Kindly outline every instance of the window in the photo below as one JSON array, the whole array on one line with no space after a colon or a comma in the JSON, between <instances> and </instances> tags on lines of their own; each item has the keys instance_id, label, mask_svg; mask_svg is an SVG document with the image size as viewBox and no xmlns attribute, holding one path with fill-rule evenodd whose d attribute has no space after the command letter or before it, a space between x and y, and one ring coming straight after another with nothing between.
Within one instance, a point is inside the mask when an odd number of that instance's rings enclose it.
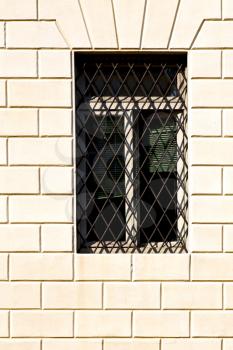
<instances>
[{"instance_id":1,"label":"window","mask_svg":"<svg viewBox=\"0 0 233 350\"><path fill-rule=\"evenodd\" d=\"M185 252L185 239L187 235L187 142L186 127L187 119L186 96L187 91L186 72L186 56L178 54L163 55L153 54L85 54L77 53L75 61L76 67L76 124L77 158L76 170L77 174L77 227L78 251L98 253L139 252L145 253L160 252Z\"/></svg>"}]
</instances>

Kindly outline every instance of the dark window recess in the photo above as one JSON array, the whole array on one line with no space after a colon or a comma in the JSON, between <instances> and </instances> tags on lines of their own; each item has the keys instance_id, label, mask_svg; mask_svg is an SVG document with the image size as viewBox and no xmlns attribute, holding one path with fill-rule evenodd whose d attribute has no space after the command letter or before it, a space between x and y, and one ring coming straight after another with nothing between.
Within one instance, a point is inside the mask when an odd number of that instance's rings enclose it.
<instances>
[{"instance_id":1,"label":"dark window recess","mask_svg":"<svg viewBox=\"0 0 233 350\"><path fill-rule=\"evenodd\" d=\"M186 56L178 54L165 55L151 54L76 54L75 60L76 68L76 124L77 158L76 168L77 174L77 244L79 252L107 253L130 252L150 253L155 252L186 252L185 243L187 235L187 208L188 204L187 185L187 137L186 132L187 116L186 97L187 91L186 70Z\"/></svg>"}]
</instances>

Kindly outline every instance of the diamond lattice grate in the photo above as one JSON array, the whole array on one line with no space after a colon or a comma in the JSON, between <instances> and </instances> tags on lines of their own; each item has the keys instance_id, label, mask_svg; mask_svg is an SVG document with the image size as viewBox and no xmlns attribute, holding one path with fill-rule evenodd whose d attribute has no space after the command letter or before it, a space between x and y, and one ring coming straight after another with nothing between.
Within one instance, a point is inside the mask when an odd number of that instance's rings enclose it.
<instances>
[{"instance_id":1,"label":"diamond lattice grate","mask_svg":"<svg viewBox=\"0 0 233 350\"><path fill-rule=\"evenodd\" d=\"M77 219L78 251L98 253L138 252L142 253L163 252L184 252L187 233L187 209L188 205L187 184L187 137L186 133L187 115L186 99L187 91L187 82L185 73L186 63L185 57L180 55L161 56L157 55L107 55L85 55L77 54L76 59L76 95L77 185Z\"/></svg>"}]
</instances>

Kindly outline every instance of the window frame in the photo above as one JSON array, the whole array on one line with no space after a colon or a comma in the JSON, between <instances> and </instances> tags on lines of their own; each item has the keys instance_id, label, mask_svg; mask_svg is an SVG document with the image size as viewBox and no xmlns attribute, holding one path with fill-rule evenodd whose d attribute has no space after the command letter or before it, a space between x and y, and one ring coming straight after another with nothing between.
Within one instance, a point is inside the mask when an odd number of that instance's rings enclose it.
<instances>
[{"instance_id":1,"label":"window frame","mask_svg":"<svg viewBox=\"0 0 233 350\"><path fill-rule=\"evenodd\" d=\"M100 248L99 241L89 245L88 249L79 250L80 244L79 240L80 236L79 234L79 230L77 230L78 251L83 252L91 252L96 253L109 252L114 253L121 252L125 252L129 253L138 252L149 253L153 251L151 247L151 241L147 244L143 245L143 251L140 251L139 247L131 246L132 240L121 241L121 250L119 247L115 247L115 242L105 242L108 249L104 249ZM187 209L186 212L186 233L184 242L182 242L182 247L177 245L177 241L169 241L169 247L163 242L156 242L156 249L160 252L174 252L182 250L182 252L187 251L184 245L185 241L186 241L188 224L187 219ZM178 98L171 97L164 101L163 97L156 99L155 104L155 108L160 107L162 111L166 111L166 109L162 110L166 106L167 102L174 110L185 113L184 108L182 109ZM138 230L134 227L138 225L138 218L133 217L133 221L130 225L126 224L126 232L128 228L132 235L135 239L134 243L135 245L137 241ZM130 102L131 98L130 96L127 101L125 98L121 105L126 105L131 115L134 107L130 105L135 102ZM147 97L145 99L139 98L140 102L137 102L139 106L143 105L142 110L147 110L148 104L146 101ZM182 173L184 165L187 169L187 149L184 155L185 161L179 165ZM91 106L91 102L98 110L98 97L92 100L89 104ZM187 96L186 91L183 90L184 97L182 96L185 102L185 107L187 111ZM188 195L186 191L180 191L179 195L187 197L186 202L188 199ZM114 107L114 98L108 98L108 103ZM81 114L81 108L76 111L77 118L80 118ZM187 80L187 65L184 72L184 75ZM178 84L182 84L182 79L177 78ZM79 205L77 204L77 220L79 220L78 207ZM133 135L129 142L129 143L133 143ZM113 108L112 112L110 108L108 110L113 114L114 108ZM128 110L123 107L124 113ZM124 126L124 130L127 130L127 126ZM184 128L186 131L187 125L184 125ZM171 250L171 246L173 246L176 248ZM132 167L135 167L131 165L131 171L133 171ZM128 197L128 201L133 199ZM124 115L124 124L126 118ZM77 196L77 203L78 203L79 199ZM132 231L135 231L135 234L132 234ZM187 124L187 117L185 123ZM136 219L137 224L134 223ZM84 173L82 170L81 168L81 172ZM134 153L134 150L131 151ZM79 144L79 140L77 143ZM137 216L138 214L134 215ZM77 70L77 64L76 67ZM77 79L76 82L77 85ZM131 161L132 164L132 158ZM127 194L127 188L126 191ZM127 238L127 232L126 235Z\"/></svg>"}]
</instances>

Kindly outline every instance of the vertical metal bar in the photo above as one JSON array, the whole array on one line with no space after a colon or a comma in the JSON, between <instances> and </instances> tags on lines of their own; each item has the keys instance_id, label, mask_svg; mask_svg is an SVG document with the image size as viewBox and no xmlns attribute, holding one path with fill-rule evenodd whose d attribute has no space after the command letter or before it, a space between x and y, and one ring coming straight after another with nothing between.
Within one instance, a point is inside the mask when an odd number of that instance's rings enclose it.
<instances>
[{"instance_id":1,"label":"vertical metal bar","mask_svg":"<svg viewBox=\"0 0 233 350\"><path fill-rule=\"evenodd\" d=\"M132 110L124 110L124 122L125 142L124 146L125 160L126 167L125 170L125 204L126 226L126 240L128 244L132 245L137 245L137 214L135 208L135 189L134 184L135 186L134 179L134 140L133 123L134 123Z\"/></svg>"},{"instance_id":2,"label":"vertical metal bar","mask_svg":"<svg viewBox=\"0 0 233 350\"><path fill-rule=\"evenodd\" d=\"M77 121L77 125L80 125L80 131L78 143L77 157L80 158L80 164L77 170L78 174L78 178L80 180L76 182L79 187L80 185L85 183L86 181L87 174L86 173L86 168L85 163L82 159L83 155L86 154L86 147L87 149L86 140L86 133L82 125L85 125L86 113L82 110L82 106L80 104L80 107L77 112L77 117L80 119ZM84 217L83 213L85 209L86 212L87 203L87 194L86 185L85 185L83 190L79 195L77 203L77 221L79 222L78 233L77 245L81 244L80 243L80 232L82 232L82 237L85 241L87 238L87 220L85 219L86 215L86 213Z\"/></svg>"},{"instance_id":3,"label":"vertical metal bar","mask_svg":"<svg viewBox=\"0 0 233 350\"><path fill-rule=\"evenodd\" d=\"M186 163L184 160L187 155L185 153L184 155L186 142L185 137L186 125L186 109L183 109L182 112L177 113L176 118L179 123L177 122L177 154L177 214L178 218L177 223L177 230L179 237L177 237L177 240L181 239L180 237L184 236L186 229L186 222L187 222L184 211L181 213L185 215L180 215L180 207L184 208L187 200L186 197L187 184L185 179L186 173ZM181 97L185 102L186 106L186 89L182 88L185 83L184 78L181 71L177 75L177 88L179 92L182 92ZM182 151L182 157L179 155ZM180 124L184 128L179 127ZM185 191L184 189L185 186Z\"/></svg>"}]
</instances>

